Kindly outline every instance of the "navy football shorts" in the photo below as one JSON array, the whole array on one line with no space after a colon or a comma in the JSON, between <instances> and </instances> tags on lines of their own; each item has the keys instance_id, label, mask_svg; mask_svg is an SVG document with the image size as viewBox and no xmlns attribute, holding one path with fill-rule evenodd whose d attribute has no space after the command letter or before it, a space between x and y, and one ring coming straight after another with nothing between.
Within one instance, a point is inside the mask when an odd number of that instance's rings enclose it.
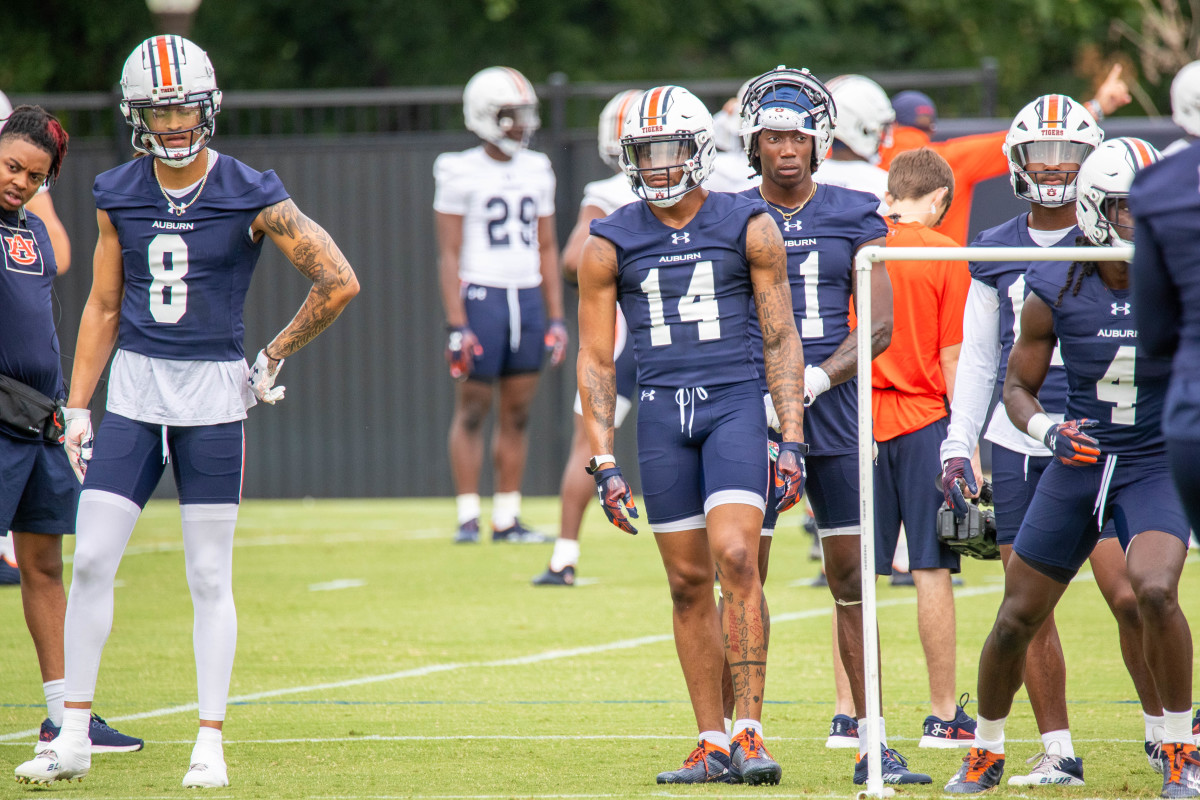
<instances>
[{"instance_id":1,"label":"navy football shorts","mask_svg":"<svg viewBox=\"0 0 1200 800\"><path fill-rule=\"evenodd\" d=\"M993 444L992 449L992 482L997 530L997 543L1001 545L1012 545L1032 500L1040 478L1052 460L1051 456L1030 456Z\"/></svg>"},{"instance_id":2,"label":"navy football shorts","mask_svg":"<svg viewBox=\"0 0 1200 800\"><path fill-rule=\"evenodd\" d=\"M829 456L808 456L805 460L806 471L805 490L806 501L813 512L819 532L848 528L859 529L859 494L858 453L851 453ZM772 535L777 525L779 514L775 511L774 486L774 466L772 463L768 486L767 507L763 524L763 535ZM772 441L781 442L781 435L770 428L769 435Z\"/></svg>"},{"instance_id":3,"label":"navy football shorts","mask_svg":"<svg viewBox=\"0 0 1200 800\"><path fill-rule=\"evenodd\" d=\"M57 535L74 533L78 498L80 487L62 446L41 441L24 440L0 433L0 530Z\"/></svg>"},{"instance_id":4,"label":"navy football shorts","mask_svg":"<svg viewBox=\"0 0 1200 800\"><path fill-rule=\"evenodd\" d=\"M488 383L502 377L539 372L544 356L546 323L541 288L509 289L466 284L461 288L469 327L478 339L483 350L482 355L475 357L470 379Z\"/></svg>"},{"instance_id":5,"label":"navy football shorts","mask_svg":"<svg viewBox=\"0 0 1200 800\"><path fill-rule=\"evenodd\" d=\"M944 568L958 573L960 556L942 542L938 534L937 515L944 498L936 483L940 467L940 446L946 435L949 420L942 418L922 428L878 444L879 451L874 472L875 504L875 541L876 575L890 575L902 522L905 528L911 569L931 569Z\"/></svg>"},{"instance_id":6,"label":"navy football shorts","mask_svg":"<svg viewBox=\"0 0 1200 800\"><path fill-rule=\"evenodd\" d=\"M1055 568L1063 576L1074 575L1090 555L1100 536L1098 516L1102 504L1103 521L1114 524L1116 536L1125 550L1137 534L1150 530L1162 531L1177 537L1186 546L1190 537L1189 525L1170 475L1166 458L1161 455L1148 456L1119 456L1105 495L1099 502L1106 463L1071 468L1054 459L1042 476L1031 504L1013 545L1015 552L1025 559Z\"/></svg>"},{"instance_id":7,"label":"navy football shorts","mask_svg":"<svg viewBox=\"0 0 1200 800\"><path fill-rule=\"evenodd\" d=\"M640 473L648 522L656 533L704 528L706 513L718 504L739 503L765 509L768 472L768 439L761 392L754 380L712 388L640 387L637 427Z\"/></svg>"},{"instance_id":8,"label":"navy football shorts","mask_svg":"<svg viewBox=\"0 0 1200 800\"><path fill-rule=\"evenodd\" d=\"M242 421L205 426L166 426L166 446L178 490L180 504L240 504L244 457L244 435ZM165 469L163 426L132 420L108 411L96 432L93 457L89 464L83 489L114 493L144 507L157 485Z\"/></svg>"}]
</instances>

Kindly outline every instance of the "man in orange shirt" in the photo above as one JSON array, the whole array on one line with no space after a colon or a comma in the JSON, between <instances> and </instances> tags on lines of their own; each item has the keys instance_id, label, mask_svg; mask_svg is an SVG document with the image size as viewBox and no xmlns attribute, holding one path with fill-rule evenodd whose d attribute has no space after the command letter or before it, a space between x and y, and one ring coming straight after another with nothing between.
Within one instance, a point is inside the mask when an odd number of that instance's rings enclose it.
<instances>
[{"instance_id":1,"label":"man in orange shirt","mask_svg":"<svg viewBox=\"0 0 1200 800\"><path fill-rule=\"evenodd\" d=\"M880 148L880 167L886 170L900 153L926 146L944 157L953 171L958 192L938 230L959 245L968 244L971 205L975 186L980 182L1008 174L1008 162L1002 148L1008 130L954 138L939 142L930 141L937 122L937 109L931 98L917 90L897 93L892 102L896 115L891 144ZM1098 87L1094 98L1084 104L1098 121L1132 101L1127 86L1121 77L1122 67L1118 64L1113 66L1104 82Z\"/></svg>"},{"instance_id":2,"label":"man in orange shirt","mask_svg":"<svg viewBox=\"0 0 1200 800\"><path fill-rule=\"evenodd\" d=\"M947 396L951 393L962 336L962 320L971 278L965 261L893 261L886 264L894 295L894 328L890 347L873 361L872 398L875 437L879 450L875 468L875 514L876 574L889 576L902 522L907 534L910 564L918 598L918 630L926 658L932 713L925 719L921 746L948 747L970 746L976 723L955 702L955 618L951 573L959 570L959 556L938 539L936 517L943 498L935 479L941 467L939 448L948 427ZM956 247L956 243L931 228L941 220L954 197L955 179L948 161L927 147L897 155L888 170L888 247Z\"/></svg>"}]
</instances>

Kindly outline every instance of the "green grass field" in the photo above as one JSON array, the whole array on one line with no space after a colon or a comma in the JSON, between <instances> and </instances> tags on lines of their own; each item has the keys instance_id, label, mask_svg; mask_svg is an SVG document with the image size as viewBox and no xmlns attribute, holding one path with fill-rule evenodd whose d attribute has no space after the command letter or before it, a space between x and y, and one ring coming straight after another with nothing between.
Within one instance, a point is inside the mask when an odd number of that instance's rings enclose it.
<instances>
[{"instance_id":1,"label":"green grass field","mask_svg":"<svg viewBox=\"0 0 1200 800\"><path fill-rule=\"evenodd\" d=\"M528 581L546 566L551 545L451 545L452 500L399 501L250 501L242 507L235 557L239 642L225 735L231 787L204 796L251 798L430 798L711 796L850 797L853 753L822 746L832 711L828 592L806 585L817 572L795 512L776 538L767 588L773 620L765 725L768 745L785 771L780 787L658 787L655 773L677 767L694 744L694 723L672 641L669 600L658 554L648 530L632 538L607 525L593 508L585 525L578 587L534 589ZM191 608L184 578L177 505L155 502L145 512L118 575L115 622L101 668L95 709L119 728L148 741L141 753L96 756L87 780L43 789L9 784L0 797L135 798L177 797L195 733L195 684L191 639ZM1068 695L1076 749L1085 760L1085 788L995 789L1001 796L1154 797L1162 786L1142 755L1142 716L1120 658L1114 623L1086 568L1057 612L1068 668ZM878 597L883 651L884 707L891 741L934 785L900 792L912 796L940 795L963 752L916 748L928 706L925 670L916 628L915 591L879 583ZM0 589L6 644L0 651L0 756L6 771L29 757L44 707L34 651L23 622L18 590ZM974 694L977 658L1002 594L999 562L969 562L958 595L958 687ZM1029 706L1021 694L1008 724L1009 775L1040 750ZM557 528L557 503L547 498L526 500L525 519L547 531ZM1192 619L1200 619L1200 575L1189 565L1181 592Z\"/></svg>"}]
</instances>

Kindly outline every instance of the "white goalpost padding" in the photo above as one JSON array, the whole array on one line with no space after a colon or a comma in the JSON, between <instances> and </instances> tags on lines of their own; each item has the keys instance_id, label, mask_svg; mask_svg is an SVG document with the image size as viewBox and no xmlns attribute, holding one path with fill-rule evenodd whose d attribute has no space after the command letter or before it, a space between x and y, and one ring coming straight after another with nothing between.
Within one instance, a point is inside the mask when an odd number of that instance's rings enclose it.
<instances>
[{"instance_id":1,"label":"white goalpost padding","mask_svg":"<svg viewBox=\"0 0 1200 800\"><path fill-rule=\"evenodd\" d=\"M886 261L1131 261L1134 248L1088 247L959 247L949 248L927 247L887 247L871 246L862 248L856 255L857 291L858 423L862 594L866 719L866 729L859 732L867 737L868 778L865 791L859 792L858 797L890 797L895 793L882 782L879 720L881 713L875 579L872 385L871 356L871 273L874 262Z\"/></svg>"}]
</instances>

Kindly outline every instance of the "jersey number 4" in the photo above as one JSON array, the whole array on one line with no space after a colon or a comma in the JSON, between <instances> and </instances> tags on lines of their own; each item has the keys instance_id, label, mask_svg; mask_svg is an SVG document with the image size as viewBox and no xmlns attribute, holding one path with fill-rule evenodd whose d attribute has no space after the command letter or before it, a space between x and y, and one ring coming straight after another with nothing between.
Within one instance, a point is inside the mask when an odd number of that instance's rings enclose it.
<instances>
[{"instance_id":1,"label":"jersey number 4","mask_svg":"<svg viewBox=\"0 0 1200 800\"><path fill-rule=\"evenodd\" d=\"M698 337L700 341L720 339L719 307L716 299L713 266L711 261L696 262L686 294L679 298L677 306L678 315L681 322L698 322ZM647 296L651 328L651 345L655 347L667 346L672 343L671 331L665 319L663 295L660 286L660 268L652 268L639 286Z\"/></svg>"},{"instance_id":2,"label":"jersey number 4","mask_svg":"<svg viewBox=\"0 0 1200 800\"><path fill-rule=\"evenodd\" d=\"M148 266L152 279L149 289L149 310L152 317L157 323L176 324L186 312L188 287L183 279L188 274L188 248L181 235L175 234L158 234L149 242L147 257Z\"/></svg>"},{"instance_id":3,"label":"jersey number 4","mask_svg":"<svg viewBox=\"0 0 1200 800\"><path fill-rule=\"evenodd\" d=\"M1136 421L1136 407L1138 390L1135 382L1136 348L1132 346L1120 346L1117 352L1105 373L1096 384L1097 399L1105 403L1111 403L1115 406L1111 411L1111 423L1121 425L1133 425Z\"/></svg>"}]
</instances>

